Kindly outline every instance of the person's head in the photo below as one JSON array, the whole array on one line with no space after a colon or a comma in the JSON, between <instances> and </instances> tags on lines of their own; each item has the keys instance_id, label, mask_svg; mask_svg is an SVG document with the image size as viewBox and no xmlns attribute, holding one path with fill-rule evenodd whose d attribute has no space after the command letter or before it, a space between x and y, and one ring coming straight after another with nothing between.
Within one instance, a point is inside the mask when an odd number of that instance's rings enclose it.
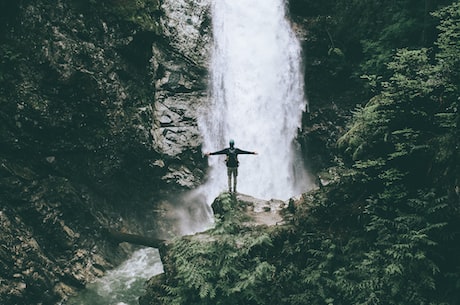
<instances>
[{"instance_id":1,"label":"person's head","mask_svg":"<svg viewBox=\"0 0 460 305\"><path fill-rule=\"evenodd\" d=\"M234 147L234 141L232 138L229 142L230 147Z\"/></svg>"}]
</instances>

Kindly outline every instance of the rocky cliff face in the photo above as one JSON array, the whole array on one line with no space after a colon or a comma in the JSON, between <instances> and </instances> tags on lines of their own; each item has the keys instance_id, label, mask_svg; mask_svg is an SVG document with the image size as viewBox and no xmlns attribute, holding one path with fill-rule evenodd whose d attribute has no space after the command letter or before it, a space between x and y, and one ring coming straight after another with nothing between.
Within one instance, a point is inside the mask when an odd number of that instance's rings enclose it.
<instances>
[{"instance_id":1,"label":"rocky cliff face","mask_svg":"<svg viewBox=\"0 0 460 305\"><path fill-rule=\"evenodd\" d=\"M164 167L165 161L171 159L181 162L172 162L164 178L169 182L170 180L184 187L195 187L204 174L194 161L201 158L201 138L197 124L197 114L199 110L204 108L207 97L207 76L210 45L209 10L210 0L200 1L182 0L178 1L168 0L163 2L161 7L165 14L161 20L165 40L154 42L152 48L152 63L155 74L155 86L156 92L153 112L154 120L154 125L152 129L153 145L154 149L162 153L165 157L158 162L159 166ZM187 160L192 162L187 165Z\"/></svg>"},{"instance_id":2,"label":"rocky cliff face","mask_svg":"<svg viewBox=\"0 0 460 305\"><path fill-rule=\"evenodd\" d=\"M108 229L135 232L155 232L161 224L157 224L153 211L158 202L172 192L177 193L197 185L202 177L205 164L201 156L199 134L196 122L196 112L205 99L207 82L208 4L203 1L197 5L189 1L114 1L109 4L92 1L23 1L0 4L1 43L0 48L0 190L1 247L0 254L0 304L53 304L124 259L131 248L112 241L107 233Z\"/></svg>"}]
</instances>

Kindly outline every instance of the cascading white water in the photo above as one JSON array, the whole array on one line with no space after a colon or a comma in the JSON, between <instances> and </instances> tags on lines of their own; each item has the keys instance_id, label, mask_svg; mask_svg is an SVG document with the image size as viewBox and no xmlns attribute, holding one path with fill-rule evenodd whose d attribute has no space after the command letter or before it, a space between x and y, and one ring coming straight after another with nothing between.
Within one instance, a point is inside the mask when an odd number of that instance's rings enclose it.
<instances>
[{"instance_id":1,"label":"cascading white water","mask_svg":"<svg viewBox=\"0 0 460 305\"><path fill-rule=\"evenodd\" d=\"M296 148L294 140L300 126L302 113L306 107L306 100L304 96L300 45L285 17L285 5L283 0L220 0L213 3L213 25L214 45L211 70L212 79L210 105L203 113L199 125L204 137L204 150L210 151L219 150L227 146L230 138L235 140L235 146L245 150L258 151L258 156L241 155L238 181L238 192L265 199L276 198L284 200L310 188L310 183L300 158L296 158ZM205 185L208 195L213 198L226 187L226 171L222 158L210 157L210 167L209 182Z\"/></svg>"},{"instance_id":2,"label":"cascading white water","mask_svg":"<svg viewBox=\"0 0 460 305\"><path fill-rule=\"evenodd\" d=\"M88 285L85 290L65 303L67 305L134 305L138 304L138 298L143 292L146 281L152 276L163 272L163 267L159 255L158 250L150 248L145 248L135 252L131 257L115 269L110 271L103 277Z\"/></svg>"}]
</instances>

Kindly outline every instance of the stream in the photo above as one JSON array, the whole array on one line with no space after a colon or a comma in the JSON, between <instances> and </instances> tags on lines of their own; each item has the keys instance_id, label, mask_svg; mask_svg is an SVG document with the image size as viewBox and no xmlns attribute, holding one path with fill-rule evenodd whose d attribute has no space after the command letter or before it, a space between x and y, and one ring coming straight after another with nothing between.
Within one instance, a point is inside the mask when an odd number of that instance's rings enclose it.
<instances>
[{"instance_id":1,"label":"stream","mask_svg":"<svg viewBox=\"0 0 460 305\"><path fill-rule=\"evenodd\" d=\"M301 124L302 113L306 111L307 103L303 89L304 82L301 61L301 47L285 15L285 4L283 0L214 0L212 6L212 22L214 37L211 67L210 100L207 109L203 109L198 122L204 139L203 152L220 150L228 146L228 141L234 138L236 147L251 151L257 151L258 155L241 155L238 179L238 191L262 199L269 199L273 198L286 200L310 189L312 185L306 172L295 139ZM154 249L142 249L137 251L123 264L87 286L85 290L65 304L70 305L136 305L138 297L143 294L143 285L150 277L163 271L158 251ZM200 198L210 205L213 199L227 187L227 177L223 157L216 156L209 159L209 170L207 182L191 193L189 197Z\"/></svg>"},{"instance_id":2,"label":"stream","mask_svg":"<svg viewBox=\"0 0 460 305\"><path fill-rule=\"evenodd\" d=\"M157 249L149 248L143 248L133 253L131 257L118 267L108 272L101 278L87 285L86 289L81 292L75 297L64 304L68 305L138 305L138 297L143 294L145 282L154 275L162 273L163 269L159 254Z\"/></svg>"}]
</instances>

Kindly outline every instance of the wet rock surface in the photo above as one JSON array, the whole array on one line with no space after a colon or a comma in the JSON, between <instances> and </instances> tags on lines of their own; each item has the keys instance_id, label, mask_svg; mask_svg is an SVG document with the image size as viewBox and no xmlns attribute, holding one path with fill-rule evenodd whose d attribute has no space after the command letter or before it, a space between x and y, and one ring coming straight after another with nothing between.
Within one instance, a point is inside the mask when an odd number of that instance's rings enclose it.
<instances>
[{"instance_id":1,"label":"wet rock surface","mask_svg":"<svg viewBox=\"0 0 460 305\"><path fill-rule=\"evenodd\" d=\"M161 178L168 183L175 183L188 188L197 186L204 173L196 170L203 167L203 163L199 164L195 161L202 159L201 147L202 139L199 131L197 119L198 113L206 109L208 80L207 76L211 38L209 18L210 1L194 1L184 0L178 1L168 0L162 2L161 7L165 14L161 19L164 38L168 43L166 44L162 41L154 42L152 46L152 63L155 81L155 102L153 106L153 125L151 131L154 149L164 155L164 169L168 172Z\"/></svg>"},{"instance_id":2,"label":"wet rock surface","mask_svg":"<svg viewBox=\"0 0 460 305\"><path fill-rule=\"evenodd\" d=\"M114 215L106 215L99 211L101 203L95 200L96 196L83 188L77 188L68 179L61 177L42 177L28 168L2 159L0 171L0 184L11 187L1 194L2 206L0 213L1 228L0 233L1 246L0 257L1 266L0 279L1 283L0 296L3 304L35 304L32 302L51 304L65 298L77 289L82 288L89 281L103 274L105 270L109 269L123 260L130 250L127 246L120 247L106 238L103 228L112 225Z\"/></svg>"},{"instance_id":3,"label":"wet rock surface","mask_svg":"<svg viewBox=\"0 0 460 305\"><path fill-rule=\"evenodd\" d=\"M259 199L249 195L238 193L234 195L239 204L244 207L245 214L247 215L249 220L244 223L248 226L254 226L263 225L267 226L280 225L284 222L283 213L289 204L284 201L276 199L267 200ZM212 207L215 214L221 215L225 213L228 207L222 205L221 201L216 200L213 204Z\"/></svg>"}]
</instances>

